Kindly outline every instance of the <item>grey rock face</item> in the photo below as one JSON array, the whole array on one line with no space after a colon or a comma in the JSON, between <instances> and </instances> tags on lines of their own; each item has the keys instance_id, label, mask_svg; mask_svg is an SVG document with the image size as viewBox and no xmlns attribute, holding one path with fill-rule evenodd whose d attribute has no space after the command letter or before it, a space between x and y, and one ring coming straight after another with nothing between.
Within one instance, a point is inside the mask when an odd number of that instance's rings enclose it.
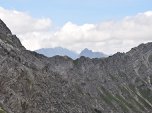
<instances>
[{"instance_id":1,"label":"grey rock face","mask_svg":"<svg viewBox=\"0 0 152 113\"><path fill-rule=\"evenodd\" d=\"M78 59L74 60L68 57L57 56L50 58L44 56L27 50L23 47L17 37L13 35L7 35L6 32L0 31L1 35L0 36L0 112L5 113L73 113L152 113L152 43L142 44L137 47L126 53L117 53L114 55L107 58L101 59L97 58L93 59L82 57Z\"/></svg>"},{"instance_id":2,"label":"grey rock face","mask_svg":"<svg viewBox=\"0 0 152 113\"><path fill-rule=\"evenodd\" d=\"M0 19L0 33L2 33L6 35L12 34L8 27L6 26L4 22Z\"/></svg>"}]
</instances>

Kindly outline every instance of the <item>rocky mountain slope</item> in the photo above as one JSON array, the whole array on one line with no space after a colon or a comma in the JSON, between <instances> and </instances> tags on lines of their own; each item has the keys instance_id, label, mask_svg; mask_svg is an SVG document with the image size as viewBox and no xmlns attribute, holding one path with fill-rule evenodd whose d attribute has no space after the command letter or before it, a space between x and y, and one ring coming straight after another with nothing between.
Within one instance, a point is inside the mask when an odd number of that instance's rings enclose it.
<instances>
[{"instance_id":1,"label":"rocky mountain slope","mask_svg":"<svg viewBox=\"0 0 152 113\"><path fill-rule=\"evenodd\" d=\"M14 35L11 32L0 19L0 113L152 113L152 43L142 44L134 48L130 51L126 53L117 53L114 55L104 59L92 59L81 57L79 59L73 60L71 58L58 56L48 58L42 55L26 50L21 44L18 38Z\"/></svg>"}]
</instances>

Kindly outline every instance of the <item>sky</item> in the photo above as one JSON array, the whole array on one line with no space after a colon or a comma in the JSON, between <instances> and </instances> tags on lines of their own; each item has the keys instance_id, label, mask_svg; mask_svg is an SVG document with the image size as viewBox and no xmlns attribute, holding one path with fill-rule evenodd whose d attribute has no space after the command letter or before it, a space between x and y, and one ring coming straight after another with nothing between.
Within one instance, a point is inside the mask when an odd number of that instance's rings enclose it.
<instances>
[{"instance_id":1,"label":"sky","mask_svg":"<svg viewBox=\"0 0 152 113\"><path fill-rule=\"evenodd\" d=\"M108 54L112 54L118 52L125 52L129 51L133 47L139 45L140 43L144 43L152 41L152 0L38 0L0 0L0 18L5 22L12 32L18 36L22 43L26 48L30 50L34 50L42 48L62 47L78 52L85 48L93 49L91 50L95 51L101 51Z\"/></svg>"}]
</instances>

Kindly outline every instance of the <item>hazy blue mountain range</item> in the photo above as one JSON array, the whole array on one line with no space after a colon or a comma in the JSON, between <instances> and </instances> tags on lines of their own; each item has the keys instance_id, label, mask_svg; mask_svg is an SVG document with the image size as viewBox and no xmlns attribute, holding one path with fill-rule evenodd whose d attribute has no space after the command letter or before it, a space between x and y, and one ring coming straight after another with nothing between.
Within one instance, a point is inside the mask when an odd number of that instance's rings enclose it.
<instances>
[{"instance_id":1,"label":"hazy blue mountain range","mask_svg":"<svg viewBox=\"0 0 152 113\"><path fill-rule=\"evenodd\" d=\"M81 52L79 56L83 56L91 58L99 58L106 57L108 56L101 52L93 52L93 51L86 48L87 49L85 49Z\"/></svg>"},{"instance_id":2,"label":"hazy blue mountain range","mask_svg":"<svg viewBox=\"0 0 152 113\"><path fill-rule=\"evenodd\" d=\"M60 47L56 47L54 48L44 48L37 50L36 51L36 52L44 55L48 57L57 56L55 55L64 56L68 56L73 59L74 59L78 58L78 54L76 52Z\"/></svg>"},{"instance_id":3,"label":"hazy blue mountain range","mask_svg":"<svg viewBox=\"0 0 152 113\"><path fill-rule=\"evenodd\" d=\"M107 57L107 55L101 52L94 52L91 50L87 49L87 48L81 51L80 54L77 53L73 51L69 50L65 48L60 47L56 47L54 48L44 48L37 50L36 51L36 52L44 55L48 57L52 57L57 55L62 56L68 56L73 59L79 58L79 57L83 56L91 58L98 58Z\"/></svg>"}]
</instances>

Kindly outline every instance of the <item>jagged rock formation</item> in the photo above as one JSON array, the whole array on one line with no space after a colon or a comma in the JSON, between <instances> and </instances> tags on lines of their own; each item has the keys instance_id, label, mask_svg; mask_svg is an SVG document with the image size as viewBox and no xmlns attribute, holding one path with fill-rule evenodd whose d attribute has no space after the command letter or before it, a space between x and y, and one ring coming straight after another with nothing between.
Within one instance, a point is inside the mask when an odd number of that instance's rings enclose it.
<instances>
[{"instance_id":1,"label":"jagged rock formation","mask_svg":"<svg viewBox=\"0 0 152 113\"><path fill-rule=\"evenodd\" d=\"M0 23L0 89L0 112L5 113L73 113L152 113L152 43L142 44L137 47L126 53L118 53L114 55L104 59L92 59L81 57L79 59L73 60L67 57L56 56L51 58L48 58L42 55L26 50L21 44L17 37L11 33L9 29L5 25L1 20Z\"/></svg>"}]
</instances>

